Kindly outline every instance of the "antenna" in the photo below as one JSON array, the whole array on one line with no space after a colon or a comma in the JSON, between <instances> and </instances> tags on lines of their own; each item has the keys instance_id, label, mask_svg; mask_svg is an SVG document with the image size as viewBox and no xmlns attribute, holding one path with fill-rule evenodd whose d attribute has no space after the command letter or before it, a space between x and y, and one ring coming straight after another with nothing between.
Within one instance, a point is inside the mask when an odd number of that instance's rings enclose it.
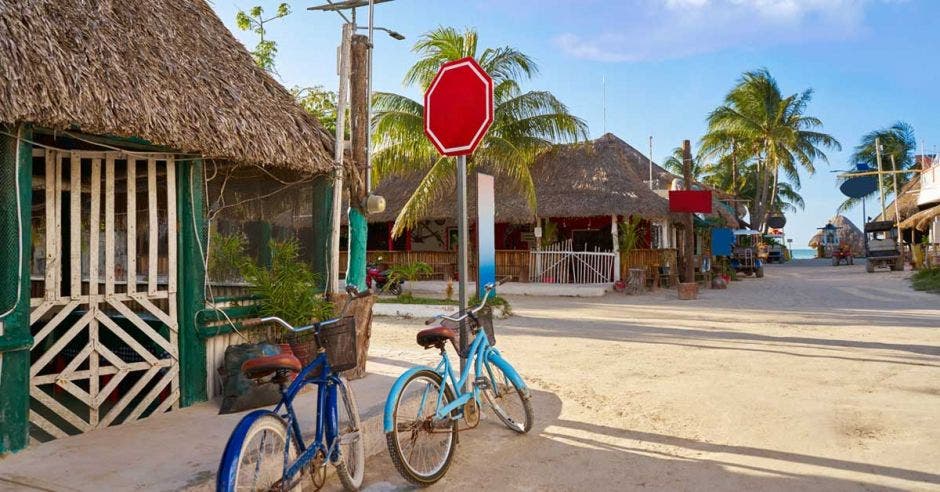
<instances>
[{"instance_id":1,"label":"antenna","mask_svg":"<svg viewBox=\"0 0 940 492\"><path fill-rule=\"evenodd\" d=\"M652 159L653 155L653 137L651 134L649 137L649 187L652 191L653 187L653 182L652 171L653 163Z\"/></svg>"},{"instance_id":2,"label":"antenna","mask_svg":"<svg viewBox=\"0 0 940 492\"><path fill-rule=\"evenodd\" d=\"M603 133L606 134L607 132L607 114L606 91L606 76L602 76L602 96L603 118Z\"/></svg>"}]
</instances>

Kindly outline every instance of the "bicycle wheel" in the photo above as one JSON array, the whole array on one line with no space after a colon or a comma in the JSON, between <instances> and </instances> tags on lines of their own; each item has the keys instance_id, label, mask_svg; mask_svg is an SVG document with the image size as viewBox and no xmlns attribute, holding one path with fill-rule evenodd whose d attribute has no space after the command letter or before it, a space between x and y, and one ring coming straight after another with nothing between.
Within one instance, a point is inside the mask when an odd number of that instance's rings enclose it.
<instances>
[{"instance_id":1,"label":"bicycle wheel","mask_svg":"<svg viewBox=\"0 0 940 492\"><path fill-rule=\"evenodd\" d=\"M338 476L346 489L352 491L358 490L362 483L363 479L365 463L365 453L358 407L354 396L345 379L341 377L341 383L337 387L338 444L339 452L332 464L336 466Z\"/></svg>"},{"instance_id":2,"label":"bicycle wheel","mask_svg":"<svg viewBox=\"0 0 940 492\"><path fill-rule=\"evenodd\" d=\"M489 383L483 391L484 398L502 423L511 430L520 434L526 433L531 429L533 422L533 413L530 400L523 389L516 386L499 366L485 360L485 370Z\"/></svg>"},{"instance_id":3,"label":"bicycle wheel","mask_svg":"<svg viewBox=\"0 0 940 492\"><path fill-rule=\"evenodd\" d=\"M233 477L234 481L226 480L226 485L219 488L223 490L236 492L247 491L266 491L279 488L283 476L285 459L284 455L288 433L287 424L279 417L272 414L262 414L254 420L242 437L238 453L233 459L223 463L219 473L220 477ZM289 451L288 464L296 460L298 446L294 439ZM303 473L290 484L300 490L299 486L305 477ZM236 467L234 475L230 474L232 466Z\"/></svg>"},{"instance_id":4,"label":"bicycle wheel","mask_svg":"<svg viewBox=\"0 0 940 492\"><path fill-rule=\"evenodd\" d=\"M457 440L457 419L434 423L434 415L437 407L440 390L444 386L444 394L441 402L442 406L454 400L453 392L440 375L430 370L417 371L405 382L394 403L393 431L386 433L387 444L392 461L399 473L409 482L420 487L428 486L438 481L445 475L452 460Z\"/></svg>"}]
</instances>

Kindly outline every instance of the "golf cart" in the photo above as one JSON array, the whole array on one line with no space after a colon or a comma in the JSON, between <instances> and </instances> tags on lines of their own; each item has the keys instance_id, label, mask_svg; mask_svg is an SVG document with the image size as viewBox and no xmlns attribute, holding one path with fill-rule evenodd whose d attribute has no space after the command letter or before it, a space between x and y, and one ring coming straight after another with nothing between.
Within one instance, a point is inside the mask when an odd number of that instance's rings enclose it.
<instances>
[{"instance_id":1,"label":"golf cart","mask_svg":"<svg viewBox=\"0 0 940 492\"><path fill-rule=\"evenodd\" d=\"M763 260L757 254L757 246L760 236L760 232L750 229L739 229L734 231L735 243L732 250L731 267L737 272L746 276L755 275L756 279L764 276Z\"/></svg>"},{"instance_id":2,"label":"golf cart","mask_svg":"<svg viewBox=\"0 0 940 492\"><path fill-rule=\"evenodd\" d=\"M832 256L832 266L838 266L842 264L850 265L854 265L854 257L852 253L851 248L848 243L840 243L837 248L833 249Z\"/></svg>"},{"instance_id":3,"label":"golf cart","mask_svg":"<svg viewBox=\"0 0 940 492\"><path fill-rule=\"evenodd\" d=\"M893 221L874 221L865 224L865 232L867 239L865 248L867 261L866 269L867 273L873 273L877 267L889 267L891 271L903 271L903 259L898 241L897 228Z\"/></svg>"}]
</instances>

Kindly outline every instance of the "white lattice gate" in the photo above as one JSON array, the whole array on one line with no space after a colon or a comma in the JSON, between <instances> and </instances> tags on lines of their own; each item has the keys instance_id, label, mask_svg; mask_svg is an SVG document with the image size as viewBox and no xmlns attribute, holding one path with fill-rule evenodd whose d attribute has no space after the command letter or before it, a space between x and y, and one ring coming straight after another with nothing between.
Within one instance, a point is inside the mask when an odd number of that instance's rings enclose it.
<instances>
[{"instance_id":1,"label":"white lattice gate","mask_svg":"<svg viewBox=\"0 0 940 492\"><path fill-rule=\"evenodd\" d=\"M168 155L43 150L34 152L34 192L31 324L35 342L31 352L30 414L31 436L40 441L102 428L179 407L179 377L176 302L176 220L175 161Z\"/></svg>"}]
</instances>

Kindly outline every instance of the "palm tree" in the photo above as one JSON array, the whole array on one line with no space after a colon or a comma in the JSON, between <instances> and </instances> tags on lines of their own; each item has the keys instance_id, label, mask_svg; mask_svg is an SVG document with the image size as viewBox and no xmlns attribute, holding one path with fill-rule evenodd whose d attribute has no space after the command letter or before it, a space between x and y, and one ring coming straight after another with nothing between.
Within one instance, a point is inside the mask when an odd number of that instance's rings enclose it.
<instances>
[{"instance_id":1,"label":"palm tree","mask_svg":"<svg viewBox=\"0 0 940 492\"><path fill-rule=\"evenodd\" d=\"M476 152L468 158L468 172L479 166L508 177L516 184L534 211L536 199L530 168L536 157L556 143L573 142L587 138L587 127L584 121L570 114L567 107L548 91L522 91L520 83L530 79L538 72L537 65L525 54L509 46L479 49L477 31L441 27L425 34L418 40L413 49L419 56L418 61L409 69L404 78L405 85L417 86L422 92L428 87L442 63L466 57L474 57L494 80L494 122ZM420 170L426 174L397 217L392 234L397 237L407 228L414 227L423 217L428 206L438 195L449 189L455 178L455 167L453 159L440 156L423 133L423 104L405 96L389 93L377 93L374 98L373 139L375 146L372 162L375 182L379 182L383 177Z\"/></svg>"},{"instance_id":2,"label":"palm tree","mask_svg":"<svg viewBox=\"0 0 940 492\"><path fill-rule=\"evenodd\" d=\"M683 162L684 158L682 147L676 147L670 155L663 161L663 167L668 171L678 176L684 176L684 166ZM693 157L691 164L691 170L692 180L702 182L710 171L709 165L703 164L704 160L699 158Z\"/></svg>"},{"instance_id":3,"label":"palm tree","mask_svg":"<svg viewBox=\"0 0 940 492\"><path fill-rule=\"evenodd\" d=\"M912 169L915 165L916 142L913 127L901 120L888 127L879 129L868 133L863 136L860 143L855 149L851 159L854 164L865 166L871 169L878 169L875 141L879 140L882 147L882 168L887 171ZM839 212L843 212L860 203L861 199L848 198L839 206ZM912 179L913 173L902 173L897 175L899 189ZM885 190L893 190L893 177L889 174L882 177ZM868 195L871 196L877 194L877 190Z\"/></svg>"},{"instance_id":4,"label":"palm tree","mask_svg":"<svg viewBox=\"0 0 940 492\"><path fill-rule=\"evenodd\" d=\"M812 98L812 89L784 97L776 81L765 68L745 73L734 88L726 95L725 102L708 116L708 132L702 139L702 155L722 158L735 149L740 159L755 161L756 180L752 200L752 225L761 230L766 229L766 218L770 212L776 210L776 203L779 198L780 171L795 189L800 187L800 167L811 175L815 172L814 160L828 161L823 149L841 150L839 142L831 136L816 130L822 126L822 120L804 113Z\"/></svg>"}]
</instances>

